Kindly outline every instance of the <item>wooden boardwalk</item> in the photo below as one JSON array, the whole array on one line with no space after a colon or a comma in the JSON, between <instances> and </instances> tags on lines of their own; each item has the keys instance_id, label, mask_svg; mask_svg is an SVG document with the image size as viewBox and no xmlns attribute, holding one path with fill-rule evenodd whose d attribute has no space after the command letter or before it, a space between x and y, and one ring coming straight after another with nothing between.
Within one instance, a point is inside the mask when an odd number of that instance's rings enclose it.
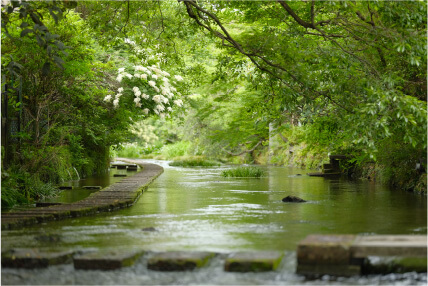
<instances>
[{"instance_id":1,"label":"wooden boardwalk","mask_svg":"<svg viewBox=\"0 0 428 286\"><path fill-rule=\"evenodd\" d=\"M106 212L127 207L133 205L142 193L157 177L163 173L163 168L155 164L139 163L142 170L112 185L92 194L86 198L80 201L68 204L63 204L37 208L14 212L2 213L1 218L1 230L13 229L40 223L74 217L92 215L101 212Z\"/></svg>"}]
</instances>

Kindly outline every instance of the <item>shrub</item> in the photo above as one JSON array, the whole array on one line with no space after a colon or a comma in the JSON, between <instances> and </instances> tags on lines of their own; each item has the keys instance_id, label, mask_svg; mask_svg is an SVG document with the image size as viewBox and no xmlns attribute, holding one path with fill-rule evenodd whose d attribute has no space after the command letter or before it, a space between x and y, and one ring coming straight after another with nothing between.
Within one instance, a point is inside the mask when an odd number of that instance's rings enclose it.
<instances>
[{"instance_id":1,"label":"shrub","mask_svg":"<svg viewBox=\"0 0 428 286\"><path fill-rule=\"evenodd\" d=\"M191 145L191 142L185 141L180 141L173 144L166 145L162 148L161 152L163 156L167 159L172 159L181 156L187 155L189 149Z\"/></svg>"},{"instance_id":2,"label":"shrub","mask_svg":"<svg viewBox=\"0 0 428 286\"><path fill-rule=\"evenodd\" d=\"M250 166L252 167L239 167L234 169L230 169L222 171L221 175L224 177L257 177L257 178L265 176L266 172L260 168Z\"/></svg>"},{"instance_id":3,"label":"shrub","mask_svg":"<svg viewBox=\"0 0 428 286\"><path fill-rule=\"evenodd\" d=\"M139 158L141 154L142 148L136 143L126 143L122 145L120 149L116 150L116 153L118 157L133 158Z\"/></svg>"},{"instance_id":4,"label":"shrub","mask_svg":"<svg viewBox=\"0 0 428 286\"><path fill-rule=\"evenodd\" d=\"M192 156L194 157L187 157L170 163L169 165L172 166L193 167L198 166L206 167L219 166L221 165L217 162L209 160L206 160L205 158L197 156Z\"/></svg>"}]
</instances>

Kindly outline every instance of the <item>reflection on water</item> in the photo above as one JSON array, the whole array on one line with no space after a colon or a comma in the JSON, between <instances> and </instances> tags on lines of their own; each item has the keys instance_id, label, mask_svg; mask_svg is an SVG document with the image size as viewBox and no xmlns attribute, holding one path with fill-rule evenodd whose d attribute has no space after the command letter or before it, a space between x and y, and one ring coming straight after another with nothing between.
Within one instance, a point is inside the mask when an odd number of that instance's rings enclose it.
<instances>
[{"instance_id":1,"label":"reflection on water","mask_svg":"<svg viewBox=\"0 0 428 286\"><path fill-rule=\"evenodd\" d=\"M114 167L107 172L84 178L80 180L71 181L61 184L61 186L68 186L73 187L73 189L67 190L62 190L56 197L47 199L46 198L45 202L72 203L83 199L87 197L92 193L93 193L99 190L95 189L86 189L82 186L100 186L104 188L123 179L123 177L114 177L114 174L127 174L128 176L133 174L124 169L119 170Z\"/></svg>"},{"instance_id":2,"label":"reflection on water","mask_svg":"<svg viewBox=\"0 0 428 286\"><path fill-rule=\"evenodd\" d=\"M2 248L14 247L87 248L144 249L153 251L174 250L196 250L213 251L223 253L240 250L272 250L287 251L293 254L298 242L310 234L427 234L427 205L426 198L415 194L392 190L372 182L302 176L294 176L304 171L297 169L282 167L266 167L269 176L258 179L245 179L221 178L220 173L226 167L210 168L188 168L170 167L162 161L166 171L154 182L133 207L92 217L75 218L20 230L2 231ZM36 241L33 237L40 233L56 233L62 236L61 242L56 245L48 245L44 242ZM280 200L287 195L298 196L308 201L307 203L284 203ZM157 231L147 232L142 229L153 226ZM294 269L288 268L289 273L294 273Z\"/></svg>"}]
</instances>

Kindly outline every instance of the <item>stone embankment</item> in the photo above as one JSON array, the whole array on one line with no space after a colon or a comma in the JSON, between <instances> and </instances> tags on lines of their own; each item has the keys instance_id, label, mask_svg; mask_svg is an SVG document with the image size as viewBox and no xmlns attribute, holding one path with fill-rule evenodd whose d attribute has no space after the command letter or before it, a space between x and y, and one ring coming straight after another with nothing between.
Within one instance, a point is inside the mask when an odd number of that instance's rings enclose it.
<instances>
[{"instance_id":1,"label":"stone embankment","mask_svg":"<svg viewBox=\"0 0 428 286\"><path fill-rule=\"evenodd\" d=\"M143 163L138 164L142 170L110 186L92 194L86 198L80 201L68 204L62 204L49 206L14 212L2 213L1 218L1 229L4 230L17 228L45 222L75 217L92 215L101 212L108 212L117 209L129 207L135 203L139 197L156 178L163 173L163 168L155 164Z\"/></svg>"},{"instance_id":2,"label":"stone embankment","mask_svg":"<svg viewBox=\"0 0 428 286\"><path fill-rule=\"evenodd\" d=\"M323 164L322 171L322 172L309 173L306 175L317 177L334 177L341 176L342 174L340 167L340 160L344 160L349 159L348 156L344 155L329 155L330 163L326 164Z\"/></svg>"}]
</instances>

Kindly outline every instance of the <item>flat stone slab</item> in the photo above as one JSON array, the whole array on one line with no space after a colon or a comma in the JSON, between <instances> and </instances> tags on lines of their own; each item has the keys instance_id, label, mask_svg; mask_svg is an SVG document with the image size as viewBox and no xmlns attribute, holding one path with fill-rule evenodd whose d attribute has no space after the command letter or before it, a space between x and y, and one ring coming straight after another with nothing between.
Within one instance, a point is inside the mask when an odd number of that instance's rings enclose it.
<instances>
[{"instance_id":1,"label":"flat stone slab","mask_svg":"<svg viewBox=\"0 0 428 286\"><path fill-rule=\"evenodd\" d=\"M59 186L58 188L61 190L66 190L73 189L73 186Z\"/></svg>"},{"instance_id":2,"label":"flat stone slab","mask_svg":"<svg viewBox=\"0 0 428 286\"><path fill-rule=\"evenodd\" d=\"M73 261L75 269L94 270L110 270L119 269L125 267L132 266L135 262L143 253L143 251L112 251L108 252L96 252L88 253L74 257Z\"/></svg>"},{"instance_id":3,"label":"flat stone slab","mask_svg":"<svg viewBox=\"0 0 428 286\"><path fill-rule=\"evenodd\" d=\"M59 203L45 202L37 202L36 205L36 207L45 207L57 205L61 205L63 203Z\"/></svg>"},{"instance_id":4,"label":"flat stone slab","mask_svg":"<svg viewBox=\"0 0 428 286\"><path fill-rule=\"evenodd\" d=\"M314 264L347 265L351 263L351 255L350 248L357 237L354 235L309 235L297 245L297 258L298 264L309 264L316 265Z\"/></svg>"},{"instance_id":5,"label":"flat stone slab","mask_svg":"<svg viewBox=\"0 0 428 286\"><path fill-rule=\"evenodd\" d=\"M384 266L378 267L378 269L404 269L407 271L419 271L426 265L427 245L427 235L376 235L368 236L346 235L310 235L298 244L297 253L297 273L310 276L329 275L337 275L344 276L357 275L368 270L371 271L377 267L368 267L370 266L363 262L369 257L400 257L401 262Z\"/></svg>"},{"instance_id":6,"label":"flat stone slab","mask_svg":"<svg viewBox=\"0 0 428 286\"><path fill-rule=\"evenodd\" d=\"M1 261L2 267L21 268L45 268L51 265L55 265L60 264L71 262L71 260L73 253L72 251L52 252L47 252L36 249L12 249L2 253L2 257Z\"/></svg>"},{"instance_id":7,"label":"flat stone slab","mask_svg":"<svg viewBox=\"0 0 428 286\"><path fill-rule=\"evenodd\" d=\"M363 258L369 256L393 256L416 257L427 257L427 235L372 235L370 236L358 236L351 247L352 256L358 258Z\"/></svg>"},{"instance_id":8,"label":"flat stone slab","mask_svg":"<svg viewBox=\"0 0 428 286\"><path fill-rule=\"evenodd\" d=\"M269 251L261 251L259 252L238 252L232 254L226 259L224 269L229 272L260 272L271 271L276 270L282 259L283 254L279 252Z\"/></svg>"},{"instance_id":9,"label":"flat stone slab","mask_svg":"<svg viewBox=\"0 0 428 286\"><path fill-rule=\"evenodd\" d=\"M102 186L82 186L82 188L87 189L102 189Z\"/></svg>"},{"instance_id":10,"label":"flat stone slab","mask_svg":"<svg viewBox=\"0 0 428 286\"><path fill-rule=\"evenodd\" d=\"M204 266L214 255L214 253L208 252L195 252L175 251L170 252L165 252L156 254L148 260L148 269L159 271L183 271L192 270Z\"/></svg>"}]
</instances>

